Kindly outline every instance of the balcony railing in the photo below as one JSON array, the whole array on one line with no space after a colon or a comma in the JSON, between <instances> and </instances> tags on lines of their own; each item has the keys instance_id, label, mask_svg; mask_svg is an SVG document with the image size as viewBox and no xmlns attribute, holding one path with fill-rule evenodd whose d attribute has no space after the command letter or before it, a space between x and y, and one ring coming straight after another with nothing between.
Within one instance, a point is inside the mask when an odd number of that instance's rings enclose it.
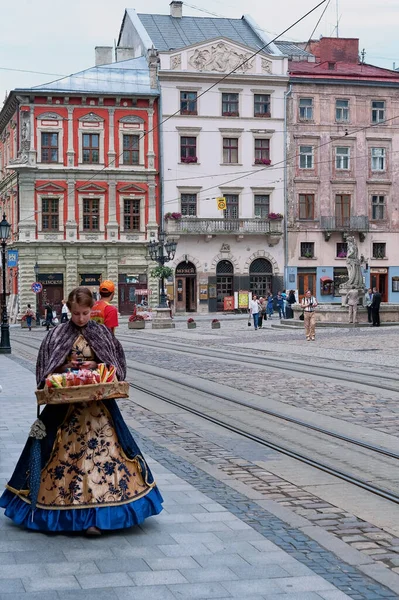
<instances>
[{"instance_id":1,"label":"balcony railing","mask_svg":"<svg viewBox=\"0 0 399 600\"><path fill-rule=\"evenodd\" d=\"M174 233L179 234L273 234L277 235L282 234L282 219L259 219L255 218L251 219L223 219L225 218L213 219L185 218L178 220L167 220L165 229L167 233L172 234Z\"/></svg>"},{"instance_id":2,"label":"balcony railing","mask_svg":"<svg viewBox=\"0 0 399 600\"><path fill-rule=\"evenodd\" d=\"M343 218L344 217L326 216L321 216L321 227L323 230L331 232L336 231L359 232L369 232L369 221L367 215L361 215L359 216L354 216Z\"/></svg>"}]
</instances>

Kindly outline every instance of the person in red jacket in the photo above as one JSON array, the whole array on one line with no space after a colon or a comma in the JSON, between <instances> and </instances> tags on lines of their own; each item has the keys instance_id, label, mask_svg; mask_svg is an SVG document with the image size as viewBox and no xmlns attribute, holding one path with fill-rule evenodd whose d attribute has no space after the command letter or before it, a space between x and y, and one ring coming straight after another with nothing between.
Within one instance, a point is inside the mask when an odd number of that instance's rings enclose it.
<instances>
[{"instance_id":1,"label":"person in red jacket","mask_svg":"<svg viewBox=\"0 0 399 600\"><path fill-rule=\"evenodd\" d=\"M118 311L116 307L110 304L114 296L115 286L113 282L109 280L105 280L100 284L99 291L101 299L94 304L92 308L90 318L100 324L104 325L114 333L115 333L115 329L118 325Z\"/></svg>"}]
</instances>

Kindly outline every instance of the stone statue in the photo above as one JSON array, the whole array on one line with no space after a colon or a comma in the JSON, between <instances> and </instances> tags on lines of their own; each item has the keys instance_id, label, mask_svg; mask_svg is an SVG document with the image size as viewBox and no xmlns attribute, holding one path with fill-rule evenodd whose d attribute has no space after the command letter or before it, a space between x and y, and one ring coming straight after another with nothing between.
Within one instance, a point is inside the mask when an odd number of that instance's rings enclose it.
<instances>
[{"instance_id":1,"label":"stone statue","mask_svg":"<svg viewBox=\"0 0 399 600\"><path fill-rule=\"evenodd\" d=\"M346 240L347 242L347 253L346 262L348 273L348 281L344 284L346 288L353 288L364 289L363 278L361 271L360 262L357 245L354 236L348 236Z\"/></svg>"}]
</instances>

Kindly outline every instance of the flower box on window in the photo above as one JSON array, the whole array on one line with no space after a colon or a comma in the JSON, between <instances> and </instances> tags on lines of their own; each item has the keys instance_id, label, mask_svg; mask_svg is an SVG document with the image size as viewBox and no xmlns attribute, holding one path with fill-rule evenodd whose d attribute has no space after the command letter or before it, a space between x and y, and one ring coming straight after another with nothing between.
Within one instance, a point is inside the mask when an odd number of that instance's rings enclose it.
<instances>
[{"instance_id":1,"label":"flower box on window","mask_svg":"<svg viewBox=\"0 0 399 600\"><path fill-rule=\"evenodd\" d=\"M197 163L198 160L197 157L181 157L181 162L184 163L188 164L193 163Z\"/></svg>"},{"instance_id":2,"label":"flower box on window","mask_svg":"<svg viewBox=\"0 0 399 600\"><path fill-rule=\"evenodd\" d=\"M236 111L232 112L227 111L222 113L222 116L234 117L238 117L239 115L240 114Z\"/></svg>"},{"instance_id":3,"label":"flower box on window","mask_svg":"<svg viewBox=\"0 0 399 600\"><path fill-rule=\"evenodd\" d=\"M169 212L165 214L164 218L166 221L169 220L174 220L178 221L181 220L182 216L182 214L177 212Z\"/></svg>"},{"instance_id":4,"label":"flower box on window","mask_svg":"<svg viewBox=\"0 0 399 600\"><path fill-rule=\"evenodd\" d=\"M255 164L264 165L269 165L271 164L271 160L269 159L262 159L256 158L255 160Z\"/></svg>"},{"instance_id":5,"label":"flower box on window","mask_svg":"<svg viewBox=\"0 0 399 600\"><path fill-rule=\"evenodd\" d=\"M256 113L253 115L257 118L269 118L271 117L271 113L269 112L265 113Z\"/></svg>"},{"instance_id":6,"label":"flower box on window","mask_svg":"<svg viewBox=\"0 0 399 600\"><path fill-rule=\"evenodd\" d=\"M275 213L271 212L268 216L268 219L273 220L279 220L283 219L283 214L279 213Z\"/></svg>"}]
</instances>

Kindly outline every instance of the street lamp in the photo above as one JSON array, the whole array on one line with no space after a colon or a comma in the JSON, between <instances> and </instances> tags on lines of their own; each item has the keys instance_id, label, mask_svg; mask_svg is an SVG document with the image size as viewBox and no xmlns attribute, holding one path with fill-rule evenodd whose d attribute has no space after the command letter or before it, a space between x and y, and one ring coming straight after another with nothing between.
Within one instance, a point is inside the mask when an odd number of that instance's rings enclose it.
<instances>
[{"instance_id":1,"label":"street lamp","mask_svg":"<svg viewBox=\"0 0 399 600\"><path fill-rule=\"evenodd\" d=\"M158 241L150 241L148 245L148 250L149 258L163 267L168 262L174 259L177 246L177 243L173 241L166 241L166 233L161 230ZM163 274L160 279L161 279L160 308L167 308L166 297L164 289L164 281L165 277Z\"/></svg>"},{"instance_id":2,"label":"street lamp","mask_svg":"<svg viewBox=\"0 0 399 600\"><path fill-rule=\"evenodd\" d=\"M39 300L38 293L36 293L36 322L37 326L40 326L39 304ZM38 278L40 269L39 265L36 260L34 267L35 278L35 282L38 282Z\"/></svg>"},{"instance_id":3,"label":"street lamp","mask_svg":"<svg viewBox=\"0 0 399 600\"><path fill-rule=\"evenodd\" d=\"M0 353L5 354L10 354L11 352L9 327L6 300L6 251L7 241L10 237L11 226L6 219L6 216L4 212L2 221L0 223L0 235L2 258L2 292L1 315L1 330L0 349Z\"/></svg>"}]
</instances>

